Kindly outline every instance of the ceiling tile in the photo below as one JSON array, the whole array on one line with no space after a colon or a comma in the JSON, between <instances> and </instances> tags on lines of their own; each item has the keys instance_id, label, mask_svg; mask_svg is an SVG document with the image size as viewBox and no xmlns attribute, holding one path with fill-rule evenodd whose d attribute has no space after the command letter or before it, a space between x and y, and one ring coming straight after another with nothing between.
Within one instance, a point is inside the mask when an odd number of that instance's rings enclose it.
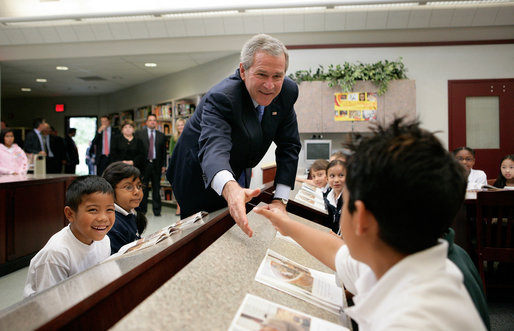
<instances>
[{"instance_id":1,"label":"ceiling tile","mask_svg":"<svg viewBox=\"0 0 514 331\"><path fill-rule=\"evenodd\" d=\"M325 30L328 31L334 31L345 30L346 13L342 12L338 12L336 13L327 13L325 16Z\"/></svg>"},{"instance_id":2,"label":"ceiling tile","mask_svg":"<svg viewBox=\"0 0 514 331\"><path fill-rule=\"evenodd\" d=\"M365 12L355 12L351 11L353 12L347 12L346 15L345 29L348 30L357 30L364 29L366 25L366 17L367 13Z\"/></svg>"},{"instance_id":3,"label":"ceiling tile","mask_svg":"<svg viewBox=\"0 0 514 331\"><path fill-rule=\"evenodd\" d=\"M505 7L500 9L496 17L496 21L494 23L497 25L512 25L514 20L514 4L513 6Z\"/></svg>"},{"instance_id":4,"label":"ceiling tile","mask_svg":"<svg viewBox=\"0 0 514 331\"><path fill-rule=\"evenodd\" d=\"M454 11L452 19L450 23L452 27L453 26L457 27L464 26L470 26L472 23L475 14L476 8L456 8Z\"/></svg>"},{"instance_id":5,"label":"ceiling tile","mask_svg":"<svg viewBox=\"0 0 514 331\"><path fill-rule=\"evenodd\" d=\"M55 28L51 26L49 27L40 27L39 30L44 42L47 43L57 43L61 41L61 40Z\"/></svg>"},{"instance_id":6,"label":"ceiling tile","mask_svg":"<svg viewBox=\"0 0 514 331\"><path fill-rule=\"evenodd\" d=\"M7 29L6 28L5 33L11 44L26 44L26 40L24 35L20 29Z\"/></svg>"},{"instance_id":7,"label":"ceiling tile","mask_svg":"<svg viewBox=\"0 0 514 331\"><path fill-rule=\"evenodd\" d=\"M244 29L238 30L240 31L249 34L254 34L261 33L263 30L263 21L262 16L258 15L247 15L244 20L242 20L243 26L244 24ZM225 29L226 33L227 33L234 30L227 30L227 27L225 22L226 20L225 18L224 20Z\"/></svg>"},{"instance_id":8,"label":"ceiling tile","mask_svg":"<svg viewBox=\"0 0 514 331\"><path fill-rule=\"evenodd\" d=\"M427 10L423 9L423 10L414 9L410 12L408 24L408 28L425 28L429 26L430 19L431 15L431 10Z\"/></svg>"},{"instance_id":9,"label":"ceiling tile","mask_svg":"<svg viewBox=\"0 0 514 331\"><path fill-rule=\"evenodd\" d=\"M264 28L263 32L268 33L280 33L284 32L284 19L282 14L275 14L273 15L264 15L263 20L263 28Z\"/></svg>"},{"instance_id":10,"label":"ceiling tile","mask_svg":"<svg viewBox=\"0 0 514 331\"><path fill-rule=\"evenodd\" d=\"M189 36L201 36L205 35L205 29L203 21L201 18L197 18L193 19L189 19L185 20L186 35Z\"/></svg>"},{"instance_id":11,"label":"ceiling tile","mask_svg":"<svg viewBox=\"0 0 514 331\"><path fill-rule=\"evenodd\" d=\"M283 15L284 22L283 27L284 25L284 32L303 32L305 31L304 22L304 15L302 14L285 14L287 15Z\"/></svg>"},{"instance_id":12,"label":"ceiling tile","mask_svg":"<svg viewBox=\"0 0 514 331\"><path fill-rule=\"evenodd\" d=\"M79 41L92 41L96 40L95 35L89 24L81 24L79 25L74 25L72 26L77 36Z\"/></svg>"},{"instance_id":13,"label":"ceiling tile","mask_svg":"<svg viewBox=\"0 0 514 331\"><path fill-rule=\"evenodd\" d=\"M388 14L387 24L387 28L396 29L402 29L407 27L408 25L410 15L410 11L406 10L390 10Z\"/></svg>"},{"instance_id":14,"label":"ceiling tile","mask_svg":"<svg viewBox=\"0 0 514 331\"><path fill-rule=\"evenodd\" d=\"M150 38L167 38L168 36L166 26L162 20L156 20L152 21L147 21L146 24Z\"/></svg>"},{"instance_id":15,"label":"ceiling tile","mask_svg":"<svg viewBox=\"0 0 514 331\"><path fill-rule=\"evenodd\" d=\"M186 36L186 29L184 21L181 19L171 19L169 20L165 20L164 22L167 29L167 31L170 37L179 37Z\"/></svg>"},{"instance_id":16,"label":"ceiling tile","mask_svg":"<svg viewBox=\"0 0 514 331\"><path fill-rule=\"evenodd\" d=\"M366 19L366 29L383 29L385 28L387 23L388 11L383 10L385 11L368 11Z\"/></svg>"},{"instance_id":17,"label":"ceiling tile","mask_svg":"<svg viewBox=\"0 0 514 331\"><path fill-rule=\"evenodd\" d=\"M244 26L242 17L226 17L224 18L223 19L224 29L225 33L230 34L238 33L240 31L245 31L245 26ZM263 32L261 29L259 32Z\"/></svg>"},{"instance_id":18,"label":"ceiling tile","mask_svg":"<svg viewBox=\"0 0 514 331\"><path fill-rule=\"evenodd\" d=\"M110 29L108 24L106 23L100 23L98 24L92 24L90 25L91 29L92 30L96 40L112 40L113 36Z\"/></svg>"},{"instance_id":19,"label":"ceiling tile","mask_svg":"<svg viewBox=\"0 0 514 331\"><path fill-rule=\"evenodd\" d=\"M146 23L143 21L138 21L136 22L126 22L127 26L128 26L131 37L131 38L138 39L144 39L149 37L148 29L147 28Z\"/></svg>"},{"instance_id":20,"label":"ceiling tile","mask_svg":"<svg viewBox=\"0 0 514 331\"><path fill-rule=\"evenodd\" d=\"M131 37L128 27L125 22L112 22L114 23L109 23L109 27L112 34L114 38L119 40L130 39Z\"/></svg>"},{"instance_id":21,"label":"ceiling tile","mask_svg":"<svg viewBox=\"0 0 514 331\"><path fill-rule=\"evenodd\" d=\"M493 25L495 22L495 20L499 10L499 7L487 7L479 6L476 11L475 16L473 22L473 26L482 26ZM511 16L511 25L514 20Z\"/></svg>"},{"instance_id":22,"label":"ceiling tile","mask_svg":"<svg viewBox=\"0 0 514 331\"><path fill-rule=\"evenodd\" d=\"M433 8L429 23L429 27L448 27L450 24L451 20L453 16L454 9L452 8L438 9L440 8Z\"/></svg>"},{"instance_id":23,"label":"ceiling tile","mask_svg":"<svg viewBox=\"0 0 514 331\"><path fill-rule=\"evenodd\" d=\"M10 40L8 38L4 30L2 29L0 29L0 45L7 45L11 44Z\"/></svg>"},{"instance_id":24,"label":"ceiling tile","mask_svg":"<svg viewBox=\"0 0 514 331\"><path fill-rule=\"evenodd\" d=\"M56 26L55 28L58 34L61 41L62 42L74 42L78 41L77 35L71 26Z\"/></svg>"},{"instance_id":25,"label":"ceiling tile","mask_svg":"<svg viewBox=\"0 0 514 331\"><path fill-rule=\"evenodd\" d=\"M225 33L224 27L223 20L222 18L208 17L204 18L203 17L203 21L205 29L205 34L208 35L221 35Z\"/></svg>"},{"instance_id":26,"label":"ceiling tile","mask_svg":"<svg viewBox=\"0 0 514 331\"><path fill-rule=\"evenodd\" d=\"M305 15L304 18L305 31L323 31L325 28L325 15L322 13L312 13L314 14Z\"/></svg>"},{"instance_id":27,"label":"ceiling tile","mask_svg":"<svg viewBox=\"0 0 514 331\"><path fill-rule=\"evenodd\" d=\"M30 27L32 28L28 28L22 29L22 31L23 33L28 44L29 43L34 43L38 44L43 42L43 39L38 29L34 27Z\"/></svg>"}]
</instances>

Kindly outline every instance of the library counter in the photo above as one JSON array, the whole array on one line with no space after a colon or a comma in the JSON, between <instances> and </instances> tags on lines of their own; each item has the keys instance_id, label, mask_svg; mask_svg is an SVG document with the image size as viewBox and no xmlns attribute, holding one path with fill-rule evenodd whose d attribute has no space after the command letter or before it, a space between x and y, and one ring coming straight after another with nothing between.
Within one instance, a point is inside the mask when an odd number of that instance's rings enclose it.
<instances>
[{"instance_id":1,"label":"library counter","mask_svg":"<svg viewBox=\"0 0 514 331\"><path fill-rule=\"evenodd\" d=\"M249 238L235 225L195 259L114 326L113 330L131 330L140 329L163 330L227 330L246 294L249 293L303 312L339 324L340 316L255 281L255 276L259 266L269 248L288 258L308 267L327 272L331 271L294 243L275 237L276 231L269 221L251 211L248 215L249 223L254 231L254 236ZM314 227L328 231L328 229L290 214L292 218L309 224Z\"/></svg>"}]
</instances>

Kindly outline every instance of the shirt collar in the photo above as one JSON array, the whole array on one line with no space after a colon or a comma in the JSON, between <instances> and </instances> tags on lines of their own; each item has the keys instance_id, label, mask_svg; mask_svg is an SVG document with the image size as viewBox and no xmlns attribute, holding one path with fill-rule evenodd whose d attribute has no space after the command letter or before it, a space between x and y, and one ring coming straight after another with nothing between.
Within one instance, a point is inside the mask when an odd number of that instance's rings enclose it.
<instances>
[{"instance_id":1,"label":"shirt collar","mask_svg":"<svg viewBox=\"0 0 514 331\"><path fill-rule=\"evenodd\" d=\"M137 211L136 213L135 209L130 210L130 212L128 212L121 207L115 203L115 211L117 211L123 215L126 216L130 214L137 215Z\"/></svg>"}]
</instances>

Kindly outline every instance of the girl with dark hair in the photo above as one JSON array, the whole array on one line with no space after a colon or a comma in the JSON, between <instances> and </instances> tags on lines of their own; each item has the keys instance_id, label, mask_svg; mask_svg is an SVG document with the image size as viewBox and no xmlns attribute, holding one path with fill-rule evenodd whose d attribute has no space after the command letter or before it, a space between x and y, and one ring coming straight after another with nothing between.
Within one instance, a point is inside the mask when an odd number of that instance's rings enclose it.
<instances>
[{"instance_id":1,"label":"girl with dark hair","mask_svg":"<svg viewBox=\"0 0 514 331\"><path fill-rule=\"evenodd\" d=\"M27 173L28 165L27 157L25 153L18 145L14 143L15 138L14 133L12 129L3 129L0 134L0 175L14 175L21 174L23 175Z\"/></svg>"},{"instance_id":2,"label":"girl with dark hair","mask_svg":"<svg viewBox=\"0 0 514 331\"><path fill-rule=\"evenodd\" d=\"M140 238L147 225L147 219L143 213L139 213L135 210L139 205L143 198L143 194L141 176L139 169L133 166L120 161L110 164L104 171L103 176L107 181L113 187L115 195L115 223L111 230L106 234L109 236L111 244L111 254L116 253L123 246Z\"/></svg>"},{"instance_id":3,"label":"girl with dark hair","mask_svg":"<svg viewBox=\"0 0 514 331\"><path fill-rule=\"evenodd\" d=\"M473 169L475 162L475 152L472 148L468 147L459 147L452 152L455 157L458 161L464 168L467 174L467 178L468 182L467 186L467 190L474 190L481 189L483 185L487 185L487 177L484 171L480 170Z\"/></svg>"},{"instance_id":4,"label":"girl with dark hair","mask_svg":"<svg viewBox=\"0 0 514 331\"><path fill-rule=\"evenodd\" d=\"M494 186L500 188L507 188L514 189L514 154L510 154L503 157L500 163L500 172L495 182L494 181Z\"/></svg>"}]
</instances>

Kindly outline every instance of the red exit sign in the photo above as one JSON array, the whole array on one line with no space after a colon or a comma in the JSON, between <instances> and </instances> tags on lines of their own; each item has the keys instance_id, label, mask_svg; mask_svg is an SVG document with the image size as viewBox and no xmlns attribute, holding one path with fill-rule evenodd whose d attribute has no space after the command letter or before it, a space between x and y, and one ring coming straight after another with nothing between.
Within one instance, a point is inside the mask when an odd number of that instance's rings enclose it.
<instances>
[{"instance_id":1,"label":"red exit sign","mask_svg":"<svg viewBox=\"0 0 514 331\"><path fill-rule=\"evenodd\" d=\"M55 107L55 111L58 112L64 112L64 104L56 104Z\"/></svg>"}]
</instances>

